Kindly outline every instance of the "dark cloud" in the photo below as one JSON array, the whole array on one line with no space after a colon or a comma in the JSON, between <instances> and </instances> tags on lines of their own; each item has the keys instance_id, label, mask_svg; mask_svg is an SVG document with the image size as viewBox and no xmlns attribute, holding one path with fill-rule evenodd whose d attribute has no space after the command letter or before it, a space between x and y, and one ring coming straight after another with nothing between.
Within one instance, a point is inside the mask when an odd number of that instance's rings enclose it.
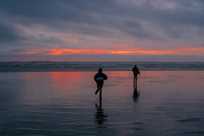
<instances>
[{"instance_id":1,"label":"dark cloud","mask_svg":"<svg viewBox=\"0 0 204 136\"><path fill-rule=\"evenodd\" d=\"M6 23L2 21L0 21L0 42L1 44L7 42L5 43L10 42L16 41L20 38L18 34L18 33L13 26L8 23Z\"/></svg>"},{"instance_id":2,"label":"dark cloud","mask_svg":"<svg viewBox=\"0 0 204 136\"><path fill-rule=\"evenodd\" d=\"M9 42L14 42L17 44L10 44L11 45L23 47L46 46L59 43L63 44L57 36L58 35L48 35L45 33L39 33L35 31L30 35L22 29L22 26L31 31L40 26L42 27L46 27L46 32L60 33L72 33L80 35L84 37L87 36L96 37L96 39L114 38L117 39L135 39L143 41L147 40L158 41L180 41L199 45L204 42L203 38L204 36L204 0L19 0L0 0L0 38L1 46L5 45L9 46ZM161 45L154 45L156 49ZM168 44L162 46L170 46L170 42ZM86 39L85 42L90 39ZM6 43L8 44L1 44Z\"/></svg>"},{"instance_id":3,"label":"dark cloud","mask_svg":"<svg viewBox=\"0 0 204 136\"><path fill-rule=\"evenodd\" d=\"M154 1L150 0L145 2L141 5L128 4L128 0L126 6L117 3L117 0L91 0L87 1L81 0L34 0L21 0L20 2L16 0L9 0L5 1L0 1L0 7L1 11L13 16L26 20L29 23L44 23L47 25L53 24L58 25L63 22L67 23L67 27L69 27L69 23L71 24L75 23L79 25L88 24L90 27L85 30L81 31L95 31L91 29L92 25L96 25L99 27L108 27L121 30L139 37L147 37L151 35L143 29L142 22L149 22L155 24L161 25L161 29L165 29L169 26L180 25L189 25L204 26L204 12L202 12L204 7L203 2L199 0L191 1L182 0L174 1L177 7L173 10L166 10L159 8L159 6L165 6L165 1L168 2L168 0L163 1L163 3L154 8L150 6L152 2L155 5L160 4L158 0ZM198 3L201 9L200 11L197 10L193 3Z\"/></svg>"},{"instance_id":4,"label":"dark cloud","mask_svg":"<svg viewBox=\"0 0 204 136\"><path fill-rule=\"evenodd\" d=\"M82 33L89 34L100 34L107 33L104 28L109 28L113 30L119 30L135 37L142 38L155 38L159 36L153 34L146 29L143 23L147 23L153 27L157 26L162 31L171 38L176 38L180 34L179 29L175 32L171 32L171 28L176 26L178 27L184 25L188 27L193 26L199 27L203 27L204 23L204 6L203 1L199 0L189 1L183 0L173 1L175 8L168 10L164 8L168 6L168 0L162 1L158 0L154 1L150 0L144 0L146 1L139 0L138 2L143 4L137 5L136 1L132 0L128 0L124 6L123 3L116 2L119 0L91 0L87 1L81 0L34 0L21 0L20 2L16 0L9 0L5 1L1 1L0 6L1 12L9 14L11 16L15 16L21 23L25 23L27 25L31 24L36 23L47 25L51 25L53 27L62 27L65 29ZM200 10L198 10L198 5ZM135 4L131 4L134 2Z\"/></svg>"}]
</instances>

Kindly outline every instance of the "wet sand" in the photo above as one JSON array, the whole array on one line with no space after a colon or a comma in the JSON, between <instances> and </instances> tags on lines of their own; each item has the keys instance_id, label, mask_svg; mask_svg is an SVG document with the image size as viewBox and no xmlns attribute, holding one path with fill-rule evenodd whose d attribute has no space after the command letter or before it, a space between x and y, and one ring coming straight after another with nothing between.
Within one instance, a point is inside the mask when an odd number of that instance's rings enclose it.
<instances>
[{"instance_id":1,"label":"wet sand","mask_svg":"<svg viewBox=\"0 0 204 136\"><path fill-rule=\"evenodd\" d=\"M185 135L194 136L203 136L204 116L204 71L144 71L140 77L138 89L140 92L140 97L136 98L133 97L132 73L127 71L107 71L109 78L104 87L103 92L103 101L101 109L98 103L98 97L94 95L96 86L93 80L94 72L34 72L0 73L0 135L5 136L21 136L25 135L40 136L61 136L98 135L105 136L110 135L133 136L137 135L142 136L158 135L177 136Z\"/></svg>"}]
</instances>

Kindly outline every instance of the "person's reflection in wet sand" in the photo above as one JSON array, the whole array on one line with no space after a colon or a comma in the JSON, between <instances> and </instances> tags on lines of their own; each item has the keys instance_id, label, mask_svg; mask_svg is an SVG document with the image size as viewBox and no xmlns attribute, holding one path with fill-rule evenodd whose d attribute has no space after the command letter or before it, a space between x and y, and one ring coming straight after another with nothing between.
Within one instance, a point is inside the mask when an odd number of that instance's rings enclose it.
<instances>
[{"instance_id":1,"label":"person's reflection in wet sand","mask_svg":"<svg viewBox=\"0 0 204 136\"><path fill-rule=\"evenodd\" d=\"M140 94L137 88L134 88L133 93L133 101L136 102L137 102L140 95Z\"/></svg>"},{"instance_id":2,"label":"person's reflection in wet sand","mask_svg":"<svg viewBox=\"0 0 204 136\"><path fill-rule=\"evenodd\" d=\"M102 107L102 95L99 94L99 104L95 104L96 110L95 119L97 124L99 125L103 125L104 123L107 119L107 115L104 114L104 111Z\"/></svg>"}]
</instances>

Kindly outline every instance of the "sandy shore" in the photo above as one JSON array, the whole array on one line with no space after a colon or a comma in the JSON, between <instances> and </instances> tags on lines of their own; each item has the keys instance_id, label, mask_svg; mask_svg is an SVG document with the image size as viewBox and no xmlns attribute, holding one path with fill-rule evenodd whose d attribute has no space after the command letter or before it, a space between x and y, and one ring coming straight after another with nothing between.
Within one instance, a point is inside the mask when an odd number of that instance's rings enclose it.
<instances>
[{"instance_id":1,"label":"sandy shore","mask_svg":"<svg viewBox=\"0 0 204 136\"><path fill-rule=\"evenodd\" d=\"M93 80L94 72L75 72L44 72L0 73L0 135L12 136L17 135L47 135L51 136L78 135L122 135L139 135L144 136L155 135L167 135L174 136L189 135L204 136L203 126L204 122L204 90L204 71L142 71L142 75L140 76L138 89L142 95L137 99L133 99L132 73L127 71L110 71L106 72L109 78L105 83L103 91L103 104L101 108L96 106L98 103L98 97L93 94L97 86Z\"/></svg>"}]
</instances>

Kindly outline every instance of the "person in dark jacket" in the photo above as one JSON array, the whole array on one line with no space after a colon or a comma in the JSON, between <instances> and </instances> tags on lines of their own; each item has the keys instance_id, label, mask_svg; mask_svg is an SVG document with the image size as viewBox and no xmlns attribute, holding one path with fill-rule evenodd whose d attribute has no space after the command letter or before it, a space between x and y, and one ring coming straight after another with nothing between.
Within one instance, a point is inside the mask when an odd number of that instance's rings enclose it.
<instances>
[{"instance_id":1,"label":"person in dark jacket","mask_svg":"<svg viewBox=\"0 0 204 136\"><path fill-rule=\"evenodd\" d=\"M107 80L108 79L107 75L103 73L103 69L101 68L99 68L97 73L95 74L94 79L97 85L97 90L95 92L96 95L100 90L100 95L101 95L104 82L104 80Z\"/></svg>"},{"instance_id":2,"label":"person in dark jacket","mask_svg":"<svg viewBox=\"0 0 204 136\"><path fill-rule=\"evenodd\" d=\"M133 85L134 89L137 89L137 84L138 76L140 73L140 71L138 67L137 66L136 64L132 69L133 74L134 78L133 81Z\"/></svg>"}]
</instances>

